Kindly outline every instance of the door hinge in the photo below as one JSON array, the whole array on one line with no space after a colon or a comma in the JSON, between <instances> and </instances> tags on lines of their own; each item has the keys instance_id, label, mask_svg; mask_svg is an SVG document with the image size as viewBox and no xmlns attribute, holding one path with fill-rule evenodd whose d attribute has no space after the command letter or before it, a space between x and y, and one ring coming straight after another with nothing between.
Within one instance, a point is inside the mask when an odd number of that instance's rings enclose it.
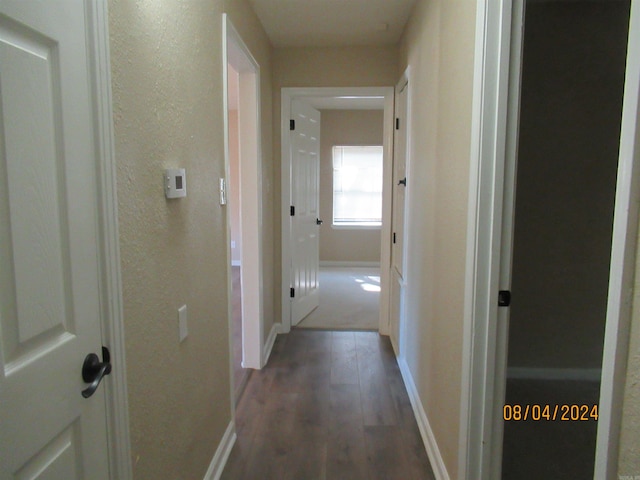
<instances>
[{"instance_id":1,"label":"door hinge","mask_svg":"<svg viewBox=\"0 0 640 480\"><path fill-rule=\"evenodd\" d=\"M290 298L295 298L295 288L291 287L290 290Z\"/></svg>"},{"instance_id":2,"label":"door hinge","mask_svg":"<svg viewBox=\"0 0 640 480\"><path fill-rule=\"evenodd\" d=\"M290 119L290 130L293 131L295 130L295 121L294 119Z\"/></svg>"},{"instance_id":3,"label":"door hinge","mask_svg":"<svg viewBox=\"0 0 640 480\"><path fill-rule=\"evenodd\" d=\"M500 292L499 290L498 301L498 306L501 307L506 307L510 306L511 302L511 292L507 290L501 290Z\"/></svg>"},{"instance_id":4,"label":"door hinge","mask_svg":"<svg viewBox=\"0 0 640 480\"><path fill-rule=\"evenodd\" d=\"M393 244L396 244L396 232L393 232Z\"/></svg>"},{"instance_id":5,"label":"door hinge","mask_svg":"<svg viewBox=\"0 0 640 480\"><path fill-rule=\"evenodd\" d=\"M400 120L397 116L396 118L395 123L395 129L398 130L399 130L400 126Z\"/></svg>"},{"instance_id":6,"label":"door hinge","mask_svg":"<svg viewBox=\"0 0 640 480\"><path fill-rule=\"evenodd\" d=\"M295 216L295 206L290 206L290 216Z\"/></svg>"}]
</instances>

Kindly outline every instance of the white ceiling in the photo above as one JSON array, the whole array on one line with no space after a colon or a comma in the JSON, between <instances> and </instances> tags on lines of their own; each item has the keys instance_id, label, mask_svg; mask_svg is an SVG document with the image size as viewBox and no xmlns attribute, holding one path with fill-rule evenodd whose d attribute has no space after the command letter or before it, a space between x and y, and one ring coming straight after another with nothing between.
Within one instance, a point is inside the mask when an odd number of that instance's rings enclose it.
<instances>
[{"instance_id":1,"label":"white ceiling","mask_svg":"<svg viewBox=\"0 0 640 480\"><path fill-rule=\"evenodd\" d=\"M294 46L299 47L313 46L324 47L349 46L373 46L394 45L398 42L416 0L249 0L266 31L274 47Z\"/></svg>"}]
</instances>

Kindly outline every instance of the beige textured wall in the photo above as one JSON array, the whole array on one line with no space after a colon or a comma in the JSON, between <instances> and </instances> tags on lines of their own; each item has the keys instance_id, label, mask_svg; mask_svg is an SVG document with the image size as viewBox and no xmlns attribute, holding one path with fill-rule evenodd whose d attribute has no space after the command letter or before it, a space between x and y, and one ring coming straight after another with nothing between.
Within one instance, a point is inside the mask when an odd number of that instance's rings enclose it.
<instances>
[{"instance_id":1,"label":"beige textured wall","mask_svg":"<svg viewBox=\"0 0 640 480\"><path fill-rule=\"evenodd\" d=\"M332 146L337 145L383 145L383 110L323 110L321 116L320 179L320 217L325 221L320 228L320 261L341 261L380 262L381 229L336 229L332 227L333 203L333 169Z\"/></svg>"},{"instance_id":2,"label":"beige textured wall","mask_svg":"<svg viewBox=\"0 0 640 480\"><path fill-rule=\"evenodd\" d=\"M429 1L418 0L401 44L400 72L410 64L411 125L410 142L411 185L417 186L409 192L407 254L410 260L406 274L407 285L406 308L407 328L406 359L450 477L457 478L457 471L462 362L463 312L462 294L464 290L468 188L469 174L476 1L468 0L452 0Z\"/></svg>"},{"instance_id":3,"label":"beige textured wall","mask_svg":"<svg viewBox=\"0 0 640 480\"><path fill-rule=\"evenodd\" d=\"M109 17L124 312L132 451L135 479L202 479L231 417L230 364L227 300L226 210L218 205L216 191L218 178L224 176L221 16L224 6L222 0L175 2L156 2L111 0ZM244 0L233 0L230 8L236 25L263 64L263 117L271 121L270 72L270 48ZM166 201L162 185L163 169L176 166L187 168L187 198ZM189 337L179 344L176 310L185 303L188 307ZM266 173L271 174L271 132L266 121L263 132ZM265 243L272 248L272 232L266 228Z\"/></svg>"},{"instance_id":4,"label":"beige textured wall","mask_svg":"<svg viewBox=\"0 0 640 480\"><path fill-rule=\"evenodd\" d=\"M640 427L640 239L636 253L636 268L633 303L632 318L625 390L620 445L618 471L619 475L635 476L640 475ZM636 160L640 161L640 144L636 148Z\"/></svg>"},{"instance_id":5,"label":"beige textured wall","mask_svg":"<svg viewBox=\"0 0 640 480\"><path fill-rule=\"evenodd\" d=\"M274 281L276 299L280 299L282 278L280 269L281 261L281 181L280 177L281 155L280 127L281 115L281 89L285 87L345 87L394 86L398 79L398 56L396 47L324 47L320 48L274 48L272 57L273 73L273 144L274 170L277 174L274 178L274 188L275 203L273 222L275 246L274 259L276 267ZM275 303L276 318L281 319L282 314L280 300Z\"/></svg>"}]
</instances>

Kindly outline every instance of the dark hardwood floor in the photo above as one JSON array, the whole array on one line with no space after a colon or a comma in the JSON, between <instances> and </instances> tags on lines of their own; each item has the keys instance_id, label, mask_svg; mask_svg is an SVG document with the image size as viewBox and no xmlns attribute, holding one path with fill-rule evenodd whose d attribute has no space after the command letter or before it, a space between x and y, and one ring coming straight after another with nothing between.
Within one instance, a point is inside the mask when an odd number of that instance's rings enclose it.
<instances>
[{"instance_id":1,"label":"dark hardwood floor","mask_svg":"<svg viewBox=\"0 0 640 480\"><path fill-rule=\"evenodd\" d=\"M241 270L239 266L232 266L232 335L233 341L232 345L233 359L234 389L234 398L237 403L247 382L249 373L248 369L244 369L241 364L242 362L242 299L241 276Z\"/></svg>"},{"instance_id":2,"label":"dark hardwood floor","mask_svg":"<svg viewBox=\"0 0 640 480\"><path fill-rule=\"evenodd\" d=\"M376 332L339 332L294 329L291 333L277 337L268 365L260 371L253 371L237 407L236 416L237 439L221 479L357 480L362 479L409 480L434 478L390 342Z\"/></svg>"}]
</instances>

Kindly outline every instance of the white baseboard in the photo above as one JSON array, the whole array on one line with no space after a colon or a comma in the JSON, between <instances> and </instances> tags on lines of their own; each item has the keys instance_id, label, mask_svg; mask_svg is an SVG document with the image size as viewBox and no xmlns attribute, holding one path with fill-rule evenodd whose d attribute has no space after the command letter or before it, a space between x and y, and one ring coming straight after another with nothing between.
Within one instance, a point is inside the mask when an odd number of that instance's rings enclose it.
<instances>
[{"instance_id":1,"label":"white baseboard","mask_svg":"<svg viewBox=\"0 0 640 480\"><path fill-rule=\"evenodd\" d=\"M371 262L349 261L320 261L320 267L359 267L380 268L380 262Z\"/></svg>"},{"instance_id":2,"label":"white baseboard","mask_svg":"<svg viewBox=\"0 0 640 480\"><path fill-rule=\"evenodd\" d=\"M450 480L450 478L439 449L433 432L430 426L426 413L423 408L412 376L409 368L404 358L398 357L398 364L407 389L410 400L427 454L431 464L436 480Z\"/></svg>"},{"instance_id":3,"label":"white baseboard","mask_svg":"<svg viewBox=\"0 0 640 480\"><path fill-rule=\"evenodd\" d=\"M509 367L507 370L507 379L514 379L547 380L565 380L588 381L600 382L601 376L601 369L593 368L588 369L572 368L540 368L518 367Z\"/></svg>"},{"instance_id":4,"label":"white baseboard","mask_svg":"<svg viewBox=\"0 0 640 480\"><path fill-rule=\"evenodd\" d=\"M219 480L223 471L236 439L234 421L232 420L229 424L220 442L208 469L203 480Z\"/></svg>"},{"instance_id":5,"label":"white baseboard","mask_svg":"<svg viewBox=\"0 0 640 480\"><path fill-rule=\"evenodd\" d=\"M276 339L278 333L278 325L282 324L273 324L266 342L263 352L262 366L264 367L267 363L271 354L272 349Z\"/></svg>"}]
</instances>

